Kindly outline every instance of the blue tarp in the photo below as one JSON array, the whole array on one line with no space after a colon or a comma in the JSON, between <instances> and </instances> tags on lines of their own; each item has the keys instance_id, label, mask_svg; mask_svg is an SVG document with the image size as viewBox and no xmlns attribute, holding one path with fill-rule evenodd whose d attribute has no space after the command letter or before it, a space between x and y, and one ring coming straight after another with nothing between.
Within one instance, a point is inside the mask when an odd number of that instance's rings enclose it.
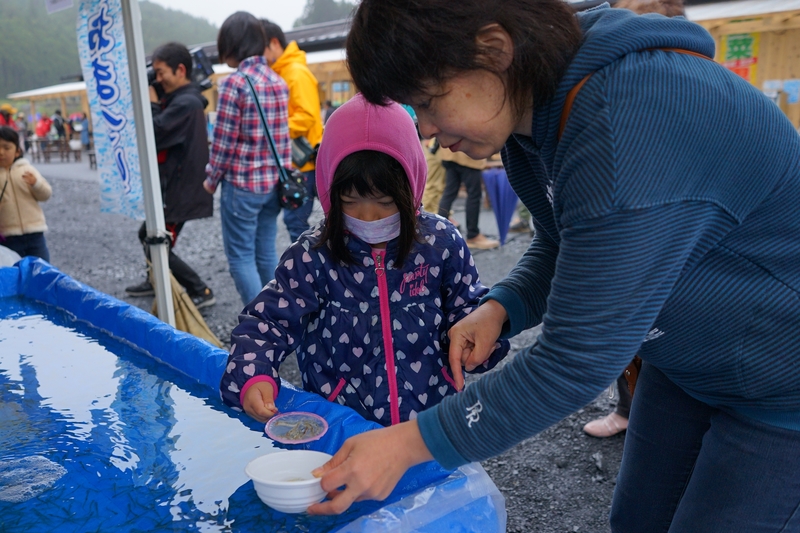
<instances>
[{"instance_id":1,"label":"blue tarp","mask_svg":"<svg viewBox=\"0 0 800 533\"><path fill-rule=\"evenodd\" d=\"M209 397L216 398L218 384L227 360L226 352L189 334L176 330L145 311L97 291L65 275L40 259L25 258L12 268L0 268L0 298L18 296L53 306L96 328L135 347L207 387ZM349 523L343 527L341 519L330 519L332 527L326 527L325 518L299 517L306 531L457 531L499 532L505 530L505 510L502 496L480 466L473 464L453 472L442 469L435 461L414 467L403 477L395 490L385 502L358 502L348 514ZM324 417L329 422L329 431L319 440L294 447L335 453L348 437L380 426L365 420L348 408L295 388L285 382L276 404L281 412L310 411ZM227 517L234 531L275 531L298 527L294 517L270 510L259 501L249 481L230 496ZM238 417L244 425L258 433L264 426L242 414ZM234 465L242 470L246 465ZM280 522L279 530L272 526Z\"/></svg>"}]
</instances>

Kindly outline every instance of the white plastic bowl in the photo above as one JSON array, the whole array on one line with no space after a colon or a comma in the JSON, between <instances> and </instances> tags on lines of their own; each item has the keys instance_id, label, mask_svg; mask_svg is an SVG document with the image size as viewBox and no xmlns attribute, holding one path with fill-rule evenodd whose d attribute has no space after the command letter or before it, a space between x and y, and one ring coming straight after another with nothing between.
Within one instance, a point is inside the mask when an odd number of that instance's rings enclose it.
<instances>
[{"instance_id":1,"label":"white plastic bowl","mask_svg":"<svg viewBox=\"0 0 800 533\"><path fill-rule=\"evenodd\" d=\"M271 508L286 513L303 513L310 505L322 501L327 493L321 488L320 479L313 476L310 472L331 460L332 456L322 452L303 450L291 450L271 453L252 460L245 468L245 473L253 481L255 489L260 499Z\"/></svg>"}]
</instances>

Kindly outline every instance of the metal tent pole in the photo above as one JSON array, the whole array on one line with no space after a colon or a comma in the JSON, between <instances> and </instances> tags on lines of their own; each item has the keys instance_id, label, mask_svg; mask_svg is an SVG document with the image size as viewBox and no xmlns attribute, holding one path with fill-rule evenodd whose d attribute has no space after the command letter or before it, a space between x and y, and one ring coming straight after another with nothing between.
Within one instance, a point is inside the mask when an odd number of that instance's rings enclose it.
<instances>
[{"instance_id":1,"label":"metal tent pole","mask_svg":"<svg viewBox=\"0 0 800 533\"><path fill-rule=\"evenodd\" d=\"M122 0L123 23L126 42L136 130L146 221L146 226L152 264L158 314L159 319L175 327L175 320L168 266L168 239L165 226L152 116L146 72L145 56L141 28L141 17L138 0Z\"/></svg>"}]
</instances>

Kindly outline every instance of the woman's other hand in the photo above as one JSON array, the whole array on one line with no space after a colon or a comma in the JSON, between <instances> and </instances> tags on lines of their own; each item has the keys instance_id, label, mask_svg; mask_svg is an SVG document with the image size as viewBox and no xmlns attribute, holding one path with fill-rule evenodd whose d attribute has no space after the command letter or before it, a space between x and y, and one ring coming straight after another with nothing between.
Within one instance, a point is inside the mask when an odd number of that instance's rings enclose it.
<instances>
[{"instance_id":1,"label":"woman's other hand","mask_svg":"<svg viewBox=\"0 0 800 533\"><path fill-rule=\"evenodd\" d=\"M376 500L381 501L387 498L407 470L413 466L433 459L422 438L416 420L385 428L366 432L349 438L329 462L312 472L316 477L322 477L321 486L328 494L330 500L310 506L307 511L311 514L340 514L349 508L353 502L365 500Z\"/></svg>"},{"instance_id":2,"label":"woman's other hand","mask_svg":"<svg viewBox=\"0 0 800 533\"><path fill-rule=\"evenodd\" d=\"M265 422L275 415L278 411L274 401L274 391L273 387L270 383L262 381L254 384L248 389L245 395L243 403L243 407L246 413L251 417L261 422Z\"/></svg>"},{"instance_id":3,"label":"woman's other hand","mask_svg":"<svg viewBox=\"0 0 800 533\"><path fill-rule=\"evenodd\" d=\"M493 352L496 342L508 317L506 310L500 303L495 300L489 299L453 326L448 333L450 339L449 360L451 369L457 390L463 390L464 382L462 366L470 371L487 360Z\"/></svg>"}]
</instances>

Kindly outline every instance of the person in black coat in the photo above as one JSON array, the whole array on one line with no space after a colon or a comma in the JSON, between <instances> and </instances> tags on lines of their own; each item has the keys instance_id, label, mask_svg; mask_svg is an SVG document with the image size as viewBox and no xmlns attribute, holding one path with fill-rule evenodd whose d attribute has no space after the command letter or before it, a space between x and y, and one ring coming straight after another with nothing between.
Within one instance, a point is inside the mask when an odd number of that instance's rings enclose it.
<instances>
[{"instance_id":1,"label":"person in black coat","mask_svg":"<svg viewBox=\"0 0 800 533\"><path fill-rule=\"evenodd\" d=\"M152 65L161 91L150 85L150 95L166 228L170 235L169 267L178 282L183 286L198 308L206 307L215 304L213 292L193 269L174 253L173 249L185 221L213 216L213 197L205 192L202 185L209 156L206 121L204 111L208 102L197 85L191 82L192 58L186 46L176 43L168 43L156 49L152 56ZM135 296L154 295L153 287L148 279L141 284L125 288L128 295ZM149 249L145 244L146 226L143 222L139 232L139 238L149 259Z\"/></svg>"}]
</instances>

